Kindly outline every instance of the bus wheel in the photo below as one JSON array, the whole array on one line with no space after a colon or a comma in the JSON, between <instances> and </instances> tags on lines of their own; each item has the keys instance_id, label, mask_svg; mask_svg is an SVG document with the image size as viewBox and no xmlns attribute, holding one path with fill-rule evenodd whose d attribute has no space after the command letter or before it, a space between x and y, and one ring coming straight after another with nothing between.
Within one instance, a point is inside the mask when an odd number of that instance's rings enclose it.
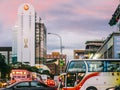
<instances>
[{"instance_id":1,"label":"bus wheel","mask_svg":"<svg viewBox=\"0 0 120 90\"><path fill-rule=\"evenodd\" d=\"M86 89L87 90L97 90L97 88L93 86L91 86Z\"/></svg>"}]
</instances>

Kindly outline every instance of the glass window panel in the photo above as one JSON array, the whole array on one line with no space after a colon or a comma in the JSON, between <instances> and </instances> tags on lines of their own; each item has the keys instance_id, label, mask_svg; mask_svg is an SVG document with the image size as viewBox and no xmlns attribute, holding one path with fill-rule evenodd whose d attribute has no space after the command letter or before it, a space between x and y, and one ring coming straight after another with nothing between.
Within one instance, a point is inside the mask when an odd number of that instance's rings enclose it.
<instances>
[{"instance_id":1,"label":"glass window panel","mask_svg":"<svg viewBox=\"0 0 120 90\"><path fill-rule=\"evenodd\" d=\"M29 82L22 82L16 85L18 87L28 87L29 86Z\"/></svg>"},{"instance_id":2,"label":"glass window panel","mask_svg":"<svg viewBox=\"0 0 120 90\"><path fill-rule=\"evenodd\" d=\"M107 61L106 66L107 64L107 71L110 72L116 72L120 71L120 61Z\"/></svg>"},{"instance_id":3,"label":"glass window panel","mask_svg":"<svg viewBox=\"0 0 120 90\"><path fill-rule=\"evenodd\" d=\"M68 67L68 72L85 72L86 71L86 67L84 61L74 61L70 62L70 63Z\"/></svg>"},{"instance_id":4,"label":"glass window panel","mask_svg":"<svg viewBox=\"0 0 120 90\"><path fill-rule=\"evenodd\" d=\"M87 61L88 67L88 71L91 72L100 72L104 71L104 61Z\"/></svg>"}]
</instances>

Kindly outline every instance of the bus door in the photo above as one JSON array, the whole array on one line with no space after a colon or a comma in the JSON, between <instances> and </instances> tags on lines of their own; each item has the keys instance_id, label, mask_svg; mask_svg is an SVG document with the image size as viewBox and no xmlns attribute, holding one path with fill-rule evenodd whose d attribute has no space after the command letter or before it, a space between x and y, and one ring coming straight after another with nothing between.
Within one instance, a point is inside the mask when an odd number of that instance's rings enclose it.
<instances>
[{"instance_id":1,"label":"bus door","mask_svg":"<svg viewBox=\"0 0 120 90\"><path fill-rule=\"evenodd\" d=\"M74 87L74 86L76 79L76 73L67 73L66 81L67 79L66 84L66 86L69 87Z\"/></svg>"},{"instance_id":2,"label":"bus door","mask_svg":"<svg viewBox=\"0 0 120 90\"><path fill-rule=\"evenodd\" d=\"M81 60L82 61L77 62L79 61L71 61L68 65L68 66L66 70L66 75L65 80L66 78L65 82L65 86L66 88L69 87L75 87L76 86L81 82L85 75L86 71L86 66L85 62ZM67 90L69 90L68 88Z\"/></svg>"},{"instance_id":3,"label":"bus door","mask_svg":"<svg viewBox=\"0 0 120 90\"><path fill-rule=\"evenodd\" d=\"M64 86L69 87L73 87L77 85L81 82L85 75L85 72L78 72L76 73L67 73L66 78L66 85Z\"/></svg>"}]
</instances>

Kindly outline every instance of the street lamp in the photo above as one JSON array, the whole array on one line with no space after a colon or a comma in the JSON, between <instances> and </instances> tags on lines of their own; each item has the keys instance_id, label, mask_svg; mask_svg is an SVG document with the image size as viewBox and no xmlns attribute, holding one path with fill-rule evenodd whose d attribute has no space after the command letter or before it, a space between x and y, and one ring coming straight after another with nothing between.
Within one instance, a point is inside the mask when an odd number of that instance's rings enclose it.
<instances>
[{"instance_id":1,"label":"street lamp","mask_svg":"<svg viewBox=\"0 0 120 90\"><path fill-rule=\"evenodd\" d=\"M62 60L62 39L60 35L55 33L47 33L49 34L56 35L60 40L60 58L59 62L60 64L60 60ZM60 67L60 75L62 72L62 68L59 64Z\"/></svg>"}]
</instances>

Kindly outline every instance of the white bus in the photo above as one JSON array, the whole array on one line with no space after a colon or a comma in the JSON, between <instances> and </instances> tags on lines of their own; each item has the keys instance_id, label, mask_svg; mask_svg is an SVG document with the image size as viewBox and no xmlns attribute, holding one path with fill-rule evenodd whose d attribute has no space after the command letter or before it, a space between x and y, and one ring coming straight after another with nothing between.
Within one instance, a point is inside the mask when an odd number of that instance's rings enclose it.
<instances>
[{"instance_id":1,"label":"white bus","mask_svg":"<svg viewBox=\"0 0 120 90\"><path fill-rule=\"evenodd\" d=\"M64 80L61 81L64 81L64 87L63 85L62 90L106 90L106 88L112 87L120 85L120 59L104 59L94 60L90 59L92 60L71 60L67 65L65 72L67 74L64 74Z\"/></svg>"}]
</instances>

